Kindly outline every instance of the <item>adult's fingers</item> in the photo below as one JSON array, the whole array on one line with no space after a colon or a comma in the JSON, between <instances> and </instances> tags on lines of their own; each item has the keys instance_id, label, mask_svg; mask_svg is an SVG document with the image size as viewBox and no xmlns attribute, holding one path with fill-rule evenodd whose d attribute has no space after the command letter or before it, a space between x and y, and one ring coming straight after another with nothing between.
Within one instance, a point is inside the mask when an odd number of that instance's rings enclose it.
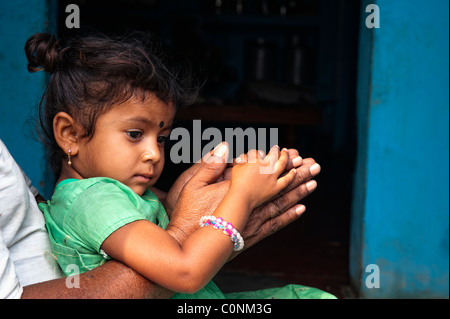
<instances>
[{"instance_id":1,"label":"adult's fingers","mask_svg":"<svg viewBox=\"0 0 450 319\"><path fill-rule=\"evenodd\" d=\"M257 207L251 215L247 224L242 233L245 243L244 249L246 249L283 228L296 220L304 213L306 209L304 205L294 205L282 211L281 211L275 206L263 206ZM274 214L273 218L269 217ZM238 254L234 254L233 258L237 255Z\"/></svg>"},{"instance_id":2,"label":"adult's fingers","mask_svg":"<svg viewBox=\"0 0 450 319\"><path fill-rule=\"evenodd\" d=\"M312 179L320 173L321 169L320 165L312 158L307 158L302 160L302 164L296 168L296 175L293 181L283 190L275 197L281 196L286 193L304 183L306 183Z\"/></svg>"},{"instance_id":3,"label":"adult's fingers","mask_svg":"<svg viewBox=\"0 0 450 319\"><path fill-rule=\"evenodd\" d=\"M296 220L306 211L306 207L302 204L298 204L291 207L282 212L276 216L268 220L261 226L260 231L260 235L261 237L257 239L260 240L277 232L283 228L290 224Z\"/></svg>"},{"instance_id":4,"label":"adult's fingers","mask_svg":"<svg viewBox=\"0 0 450 319\"><path fill-rule=\"evenodd\" d=\"M255 209L249 217L249 221L247 224L251 229L252 223L255 227L259 227L267 222L272 223L277 223L282 226L285 219L289 222L291 214L292 210L287 216L272 222L269 221L279 216L308 196L316 189L318 183L314 180L311 180L303 182L299 182L296 186L292 187L293 183L282 191L276 197ZM274 229L277 224L273 224L272 227Z\"/></svg>"},{"instance_id":5,"label":"adult's fingers","mask_svg":"<svg viewBox=\"0 0 450 319\"><path fill-rule=\"evenodd\" d=\"M302 164L302 157L299 156L299 152L295 149L288 149L289 159L289 160L285 169L287 171L293 168L296 168Z\"/></svg>"}]
</instances>

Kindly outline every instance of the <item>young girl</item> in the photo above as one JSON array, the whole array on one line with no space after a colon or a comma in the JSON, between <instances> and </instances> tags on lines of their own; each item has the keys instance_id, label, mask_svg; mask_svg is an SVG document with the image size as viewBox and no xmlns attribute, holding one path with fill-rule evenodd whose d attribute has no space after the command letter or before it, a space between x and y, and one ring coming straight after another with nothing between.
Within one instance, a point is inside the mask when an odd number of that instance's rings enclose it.
<instances>
[{"instance_id":1,"label":"young girl","mask_svg":"<svg viewBox=\"0 0 450 319\"><path fill-rule=\"evenodd\" d=\"M245 225L250 212L286 187L295 177L295 169L282 176L288 160L287 150L274 147L265 158L252 158L249 163L237 164L232 170L229 190L212 216L204 216L199 222L201 226L181 244L166 231L168 218L162 205L149 189L158 179L164 167L164 142L168 138L177 107L192 101L197 91L191 80L179 70L169 69L164 57L155 45L131 36L118 40L100 36L83 37L63 44L48 34L36 34L28 40L25 47L31 73L43 69L51 73L47 89L41 102L40 119L43 133L49 151L51 164L59 177L51 202L39 205L45 216L54 254L63 271L68 275L74 270L69 265L77 265L81 272L91 269L112 258L122 262L152 281L175 292L192 294L204 288L201 297L215 297L218 289L210 280L221 268L234 250L242 249L244 242L239 233ZM219 148L216 152L219 157L224 150ZM267 168L271 169L272 174L267 174Z\"/></svg>"}]
</instances>

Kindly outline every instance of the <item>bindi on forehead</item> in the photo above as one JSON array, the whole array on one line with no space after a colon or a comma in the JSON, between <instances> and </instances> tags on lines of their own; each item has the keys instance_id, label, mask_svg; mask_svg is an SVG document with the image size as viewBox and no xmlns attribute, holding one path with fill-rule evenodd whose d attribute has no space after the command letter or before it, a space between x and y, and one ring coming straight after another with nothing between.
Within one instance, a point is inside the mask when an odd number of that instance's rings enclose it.
<instances>
[{"instance_id":1,"label":"bindi on forehead","mask_svg":"<svg viewBox=\"0 0 450 319\"><path fill-rule=\"evenodd\" d=\"M164 121L162 121L159 123L159 127L162 128L164 125Z\"/></svg>"}]
</instances>

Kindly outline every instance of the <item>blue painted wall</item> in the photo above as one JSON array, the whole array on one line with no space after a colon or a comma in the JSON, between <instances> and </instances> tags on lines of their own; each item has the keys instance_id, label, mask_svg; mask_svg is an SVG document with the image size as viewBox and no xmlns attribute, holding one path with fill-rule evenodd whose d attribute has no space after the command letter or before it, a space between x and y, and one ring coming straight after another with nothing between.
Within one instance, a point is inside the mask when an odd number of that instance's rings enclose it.
<instances>
[{"instance_id":1,"label":"blue painted wall","mask_svg":"<svg viewBox=\"0 0 450 319\"><path fill-rule=\"evenodd\" d=\"M44 72L40 72L32 74L28 73L26 59L24 52L24 45L29 36L37 32L46 31L48 11L47 1L39 0L18 0L16 1L0 1L0 102L0 138L6 145L16 160L38 188L49 197L51 193L51 185L47 185L46 167L43 150L35 132L33 124L27 120L34 118L35 107L39 102L46 84Z\"/></svg>"},{"instance_id":2,"label":"blue painted wall","mask_svg":"<svg viewBox=\"0 0 450 319\"><path fill-rule=\"evenodd\" d=\"M449 2L445 0L424 1L420 0L379 0L375 1L364 1L361 23L357 102L358 130L358 154L356 171L351 240L351 264L350 269L353 282L360 290L361 296L372 298L406 298L449 297L449 245L449 79ZM364 22L367 15L364 10L368 3L376 3L380 9L380 29L367 29ZM368 264L377 264L380 270L380 288L366 288L365 280L371 274L364 271Z\"/></svg>"}]
</instances>

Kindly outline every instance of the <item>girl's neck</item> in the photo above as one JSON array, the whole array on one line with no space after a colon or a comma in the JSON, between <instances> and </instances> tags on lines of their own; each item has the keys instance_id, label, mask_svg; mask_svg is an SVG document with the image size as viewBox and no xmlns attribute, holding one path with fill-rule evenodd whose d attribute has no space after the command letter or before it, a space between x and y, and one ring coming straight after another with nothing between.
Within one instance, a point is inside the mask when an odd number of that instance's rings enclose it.
<instances>
[{"instance_id":1,"label":"girl's neck","mask_svg":"<svg viewBox=\"0 0 450 319\"><path fill-rule=\"evenodd\" d=\"M68 179L84 179L84 177L79 174L72 166L69 166L65 161L62 165L61 172L59 177L56 182L56 185L62 181Z\"/></svg>"}]
</instances>

